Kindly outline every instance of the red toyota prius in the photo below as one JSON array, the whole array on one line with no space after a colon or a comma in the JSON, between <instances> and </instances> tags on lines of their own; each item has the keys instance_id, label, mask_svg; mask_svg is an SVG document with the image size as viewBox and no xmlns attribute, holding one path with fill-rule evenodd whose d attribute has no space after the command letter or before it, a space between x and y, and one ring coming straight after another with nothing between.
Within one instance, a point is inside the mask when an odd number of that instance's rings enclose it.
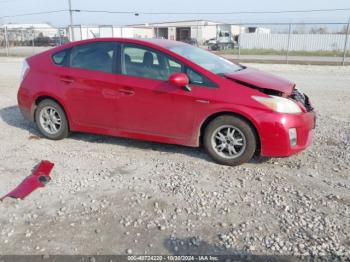
<instances>
[{"instance_id":1,"label":"red toyota prius","mask_svg":"<svg viewBox=\"0 0 350 262\"><path fill-rule=\"evenodd\" d=\"M157 39L146 40L118 38L107 38L81 41L67 44L28 58L23 65L22 80L18 93L18 102L20 110L25 117L35 122L38 128L45 137L56 140L67 137L70 132L76 131L131 138L197 147L202 145L216 162L228 165L236 165L249 161L254 154L272 157L286 157L301 151L311 144L312 130L315 125L315 115L308 97L296 89L295 85L289 81L257 70L238 65L206 51L181 42Z\"/></svg>"}]
</instances>

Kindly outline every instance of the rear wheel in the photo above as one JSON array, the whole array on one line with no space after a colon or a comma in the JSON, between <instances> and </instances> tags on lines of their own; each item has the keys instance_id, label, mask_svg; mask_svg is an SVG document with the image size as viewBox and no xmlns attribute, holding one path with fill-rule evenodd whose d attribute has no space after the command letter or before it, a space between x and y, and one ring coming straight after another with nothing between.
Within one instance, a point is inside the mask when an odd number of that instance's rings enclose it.
<instances>
[{"instance_id":1,"label":"rear wheel","mask_svg":"<svg viewBox=\"0 0 350 262\"><path fill-rule=\"evenodd\" d=\"M226 116L220 116L213 120L206 128L204 136L204 146L209 155L217 162L221 164L235 166L247 162L252 158L256 150L257 145L257 141L254 130L252 128L247 122L237 117L225 115Z\"/></svg>"},{"instance_id":2,"label":"rear wheel","mask_svg":"<svg viewBox=\"0 0 350 262\"><path fill-rule=\"evenodd\" d=\"M64 111L60 105L54 101L49 99L44 99L46 100L41 101L37 107L35 113L35 118L36 124L38 128L44 136L50 139L55 140L59 140L64 138L68 136L69 130L67 118Z\"/></svg>"}]
</instances>

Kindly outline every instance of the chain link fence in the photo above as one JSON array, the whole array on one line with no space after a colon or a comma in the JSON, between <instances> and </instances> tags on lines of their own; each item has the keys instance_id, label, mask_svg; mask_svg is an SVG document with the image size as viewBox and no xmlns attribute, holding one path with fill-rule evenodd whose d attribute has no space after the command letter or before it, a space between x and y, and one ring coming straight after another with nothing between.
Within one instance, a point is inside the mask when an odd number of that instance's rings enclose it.
<instances>
[{"instance_id":1,"label":"chain link fence","mask_svg":"<svg viewBox=\"0 0 350 262\"><path fill-rule=\"evenodd\" d=\"M48 49L68 42L67 31L65 28L54 28L46 27L42 28L38 27L32 28L14 28L0 27L0 56L28 56L33 55L40 52Z\"/></svg>"},{"instance_id":2,"label":"chain link fence","mask_svg":"<svg viewBox=\"0 0 350 262\"><path fill-rule=\"evenodd\" d=\"M350 47L349 40L349 24L314 24L296 23L294 24L249 24L241 25L240 32L236 39L235 48L222 51L218 51L223 55L234 60L286 63L324 64L346 65L350 64L347 53Z\"/></svg>"},{"instance_id":3,"label":"chain link fence","mask_svg":"<svg viewBox=\"0 0 350 262\"><path fill-rule=\"evenodd\" d=\"M350 29L348 23L328 23L324 24L314 23L283 23L243 24L220 24L199 20L194 21L151 24L128 26L115 26L107 25L91 26L77 25L72 27L62 28L47 27L17 28L2 26L0 30L0 56L29 56L50 48L67 42L102 37L113 37L162 38L186 42L217 53L228 59L238 61L319 64L349 65L350 61L348 51L350 47Z\"/></svg>"}]
</instances>

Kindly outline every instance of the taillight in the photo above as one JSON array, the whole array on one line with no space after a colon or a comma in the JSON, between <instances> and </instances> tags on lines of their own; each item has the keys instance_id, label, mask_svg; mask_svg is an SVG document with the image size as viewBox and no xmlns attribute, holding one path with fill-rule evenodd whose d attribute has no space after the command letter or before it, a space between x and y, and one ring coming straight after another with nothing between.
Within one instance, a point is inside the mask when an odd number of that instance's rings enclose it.
<instances>
[{"instance_id":1,"label":"taillight","mask_svg":"<svg viewBox=\"0 0 350 262\"><path fill-rule=\"evenodd\" d=\"M27 60L24 60L23 65L22 63L22 68L20 78L20 79L22 82L28 73L30 68L28 63Z\"/></svg>"}]
</instances>

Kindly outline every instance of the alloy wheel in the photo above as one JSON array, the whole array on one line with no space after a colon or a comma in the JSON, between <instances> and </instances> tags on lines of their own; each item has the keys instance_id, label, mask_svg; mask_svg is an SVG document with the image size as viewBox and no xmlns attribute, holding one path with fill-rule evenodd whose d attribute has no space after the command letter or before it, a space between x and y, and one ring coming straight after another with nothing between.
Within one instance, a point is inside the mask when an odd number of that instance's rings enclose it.
<instances>
[{"instance_id":1,"label":"alloy wheel","mask_svg":"<svg viewBox=\"0 0 350 262\"><path fill-rule=\"evenodd\" d=\"M62 125L62 122L60 114L58 113L56 109L50 106L45 106L40 112L39 118L40 120L40 124L44 131L48 133L49 134L53 135L57 134L60 130Z\"/></svg>"},{"instance_id":2,"label":"alloy wheel","mask_svg":"<svg viewBox=\"0 0 350 262\"><path fill-rule=\"evenodd\" d=\"M227 159L233 159L237 158L243 154L245 150L246 146L246 139L242 131L235 127L231 125L225 125L217 128L213 133L211 139L211 145L216 153L220 156Z\"/></svg>"}]
</instances>

